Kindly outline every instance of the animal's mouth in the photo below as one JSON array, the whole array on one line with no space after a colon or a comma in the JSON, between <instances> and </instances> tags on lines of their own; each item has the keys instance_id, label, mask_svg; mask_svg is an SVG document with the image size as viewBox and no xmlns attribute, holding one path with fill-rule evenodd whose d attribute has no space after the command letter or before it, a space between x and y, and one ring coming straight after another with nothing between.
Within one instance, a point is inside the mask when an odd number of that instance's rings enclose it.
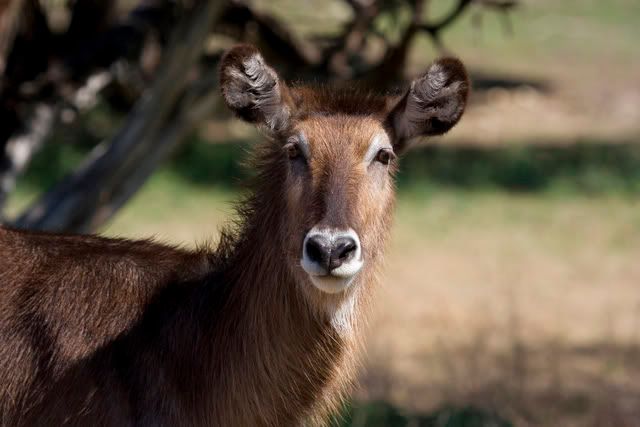
<instances>
[{"instance_id":1,"label":"animal's mouth","mask_svg":"<svg viewBox=\"0 0 640 427\"><path fill-rule=\"evenodd\" d=\"M312 282L319 290L329 293L337 293L346 289L351 283L363 265L363 260L360 239L353 229L341 230L314 227L306 235L303 244L301 263L302 268L306 271Z\"/></svg>"},{"instance_id":2,"label":"animal's mouth","mask_svg":"<svg viewBox=\"0 0 640 427\"><path fill-rule=\"evenodd\" d=\"M331 274L323 275L322 276L309 274L310 279L312 284L318 289L323 292L331 294L335 294L341 292L345 290L350 286L354 279L356 275L349 277L342 277Z\"/></svg>"}]
</instances>

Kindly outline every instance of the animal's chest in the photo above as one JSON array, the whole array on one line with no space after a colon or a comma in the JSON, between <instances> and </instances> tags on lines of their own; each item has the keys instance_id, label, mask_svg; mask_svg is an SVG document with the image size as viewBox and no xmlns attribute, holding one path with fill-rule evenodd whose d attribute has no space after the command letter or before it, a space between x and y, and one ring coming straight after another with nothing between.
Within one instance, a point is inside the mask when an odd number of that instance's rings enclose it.
<instances>
[{"instance_id":1,"label":"animal's chest","mask_svg":"<svg viewBox=\"0 0 640 427\"><path fill-rule=\"evenodd\" d=\"M218 389L218 396L211 409L218 425L287 426L305 425L304 421L316 414L325 413L341 395L351 376L351 370L346 368L347 347L340 337L332 333L332 335L322 335L300 347L288 343L272 344L285 346L278 349L271 349L273 353L257 352L229 364L224 372L220 372L222 381L216 382L224 387Z\"/></svg>"}]
</instances>

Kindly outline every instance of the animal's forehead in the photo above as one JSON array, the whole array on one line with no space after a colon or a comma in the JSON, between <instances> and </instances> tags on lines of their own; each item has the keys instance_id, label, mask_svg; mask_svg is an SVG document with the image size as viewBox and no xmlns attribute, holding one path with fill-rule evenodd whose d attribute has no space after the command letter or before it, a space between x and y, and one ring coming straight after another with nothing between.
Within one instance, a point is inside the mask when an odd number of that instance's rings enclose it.
<instances>
[{"instance_id":1,"label":"animal's forehead","mask_svg":"<svg viewBox=\"0 0 640 427\"><path fill-rule=\"evenodd\" d=\"M336 116L317 116L306 119L297 124L296 131L303 135L311 150L317 154L341 153L350 152L362 155L366 153L373 141L388 141L388 136L381 122L371 117L334 115Z\"/></svg>"}]
</instances>

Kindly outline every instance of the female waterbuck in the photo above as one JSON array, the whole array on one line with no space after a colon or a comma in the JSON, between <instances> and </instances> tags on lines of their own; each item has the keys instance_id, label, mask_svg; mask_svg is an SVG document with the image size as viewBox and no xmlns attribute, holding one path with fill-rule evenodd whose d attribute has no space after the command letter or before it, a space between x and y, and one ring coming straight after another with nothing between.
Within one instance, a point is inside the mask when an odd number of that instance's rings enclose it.
<instances>
[{"instance_id":1,"label":"female waterbuck","mask_svg":"<svg viewBox=\"0 0 640 427\"><path fill-rule=\"evenodd\" d=\"M249 197L239 204L238 220L224 232L217 248L188 251L151 242L26 232L0 228L0 421L2 425L217 426L281 426L321 423L336 406L352 377L358 334L389 231L394 200L396 156L413 136L442 134L459 121L465 107L469 85L463 65L456 59L437 60L402 96L390 97L311 87L288 87L254 48L243 44L226 53L221 63L220 78L223 100L239 117L262 128L267 140L255 148L252 164L256 172Z\"/></svg>"}]
</instances>

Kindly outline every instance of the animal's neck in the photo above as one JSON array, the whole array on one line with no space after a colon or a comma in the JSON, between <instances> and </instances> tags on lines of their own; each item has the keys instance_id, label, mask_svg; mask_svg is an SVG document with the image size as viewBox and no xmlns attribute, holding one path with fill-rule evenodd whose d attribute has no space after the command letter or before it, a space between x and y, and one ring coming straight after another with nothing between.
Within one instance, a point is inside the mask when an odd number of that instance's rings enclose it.
<instances>
[{"instance_id":1,"label":"animal's neck","mask_svg":"<svg viewBox=\"0 0 640 427\"><path fill-rule=\"evenodd\" d=\"M277 420L277 425L288 425L298 421L301 415L326 410L343 389L351 375L346 369L345 356L351 353L355 344L353 319L359 297L354 292L347 297L336 297L332 305L324 301L320 308L300 290L306 284L298 283L287 264L283 249L274 244L274 238L282 227L278 222L282 216L277 203L266 204L254 199L253 204L258 204L265 208L259 214L252 212L245 220L244 229L239 232L234 247L228 255L229 261L224 276L228 290L227 302L217 322L215 334L218 342L225 346L225 360L212 372L228 377L234 388L220 403L242 411L234 415L237 420L244 420L248 424L255 424L257 420L243 419L244 414L262 414L265 420ZM240 405L232 400L243 394L248 400ZM247 405L255 405L250 410Z\"/></svg>"}]
</instances>

